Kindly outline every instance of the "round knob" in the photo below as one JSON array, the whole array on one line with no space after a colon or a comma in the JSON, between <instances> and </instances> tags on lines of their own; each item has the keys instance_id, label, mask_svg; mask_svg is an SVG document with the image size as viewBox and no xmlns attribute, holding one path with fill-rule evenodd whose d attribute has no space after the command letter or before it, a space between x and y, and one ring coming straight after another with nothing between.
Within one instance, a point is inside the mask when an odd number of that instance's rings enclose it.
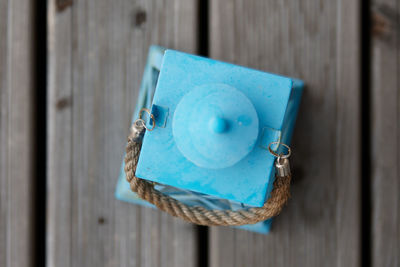
<instances>
[{"instance_id":1,"label":"round knob","mask_svg":"<svg viewBox=\"0 0 400 267\"><path fill-rule=\"evenodd\" d=\"M229 167L235 164L248 155L253 148L257 140L259 127L258 117L255 108L249 99L240 91L234 87L223 84L206 84L192 89L180 100L174 112L172 125L173 137L178 148L184 157L199 167L211 169L217 169Z\"/></svg>"},{"instance_id":2,"label":"round knob","mask_svg":"<svg viewBox=\"0 0 400 267\"><path fill-rule=\"evenodd\" d=\"M220 117L216 116L213 116L209 122L209 127L212 132L217 133L223 133L227 131L228 127L228 122L224 119Z\"/></svg>"}]
</instances>

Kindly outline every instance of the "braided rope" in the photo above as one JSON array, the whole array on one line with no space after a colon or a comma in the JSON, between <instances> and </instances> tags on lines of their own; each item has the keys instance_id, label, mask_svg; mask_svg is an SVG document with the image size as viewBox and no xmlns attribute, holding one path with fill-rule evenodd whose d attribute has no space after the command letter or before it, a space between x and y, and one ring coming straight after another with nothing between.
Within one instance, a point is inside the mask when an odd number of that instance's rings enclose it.
<instances>
[{"instance_id":1,"label":"braided rope","mask_svg":"<svg viewBox=\"0 0 400 267\"><path fill-rule=\"evenodd\" d=\"M200 206L188 206L179 201L156 190L150 182L135 176L135 172L141 149L141 142L136 142L128 139L125 158L125 171L127 180L130 184L131 190L136 193L141 199L145 200L154 205L161 210L166 212L173 216L178 217L188 222L201 225L212 226L236 226L248 224L252 224L269 219L279 214L282 208L289 198L290 194L289 190L291 177L276 177L273 190L270 197L262 208L252 208L234 211L230 210L209 210Z\"/></svg>"}]
</instances>

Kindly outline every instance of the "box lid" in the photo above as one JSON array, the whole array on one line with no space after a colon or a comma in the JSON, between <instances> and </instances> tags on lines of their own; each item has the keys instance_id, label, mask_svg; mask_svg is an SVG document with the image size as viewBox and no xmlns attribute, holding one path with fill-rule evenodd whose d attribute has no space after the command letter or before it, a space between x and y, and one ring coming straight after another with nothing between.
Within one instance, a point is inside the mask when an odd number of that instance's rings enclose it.
<instances>
[{"instance_id":1,"label":"box lid","mask_svg":"<svg viewBox=\"0 0 400 267\"><path fill-rule=\"evenodd\" d=\"M271 189L274 178L273 157L268 151L269 142L279 141L282 135L282 129L288 128L284 125L286 111L293 87L292 79L210 59L191 55L167 49L164 56L156 89L153 99L152 112L156 119L156 129L145 134L136 173L138 177L156 182L239 202L253 206L262 206Z\"/></svg>"}]
</instances>

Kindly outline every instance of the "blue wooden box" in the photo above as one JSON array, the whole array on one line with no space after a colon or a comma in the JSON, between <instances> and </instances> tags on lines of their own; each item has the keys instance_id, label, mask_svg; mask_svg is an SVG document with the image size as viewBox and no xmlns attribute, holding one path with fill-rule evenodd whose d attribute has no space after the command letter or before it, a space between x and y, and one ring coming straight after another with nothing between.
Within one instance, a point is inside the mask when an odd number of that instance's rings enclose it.
<instances>
[{"instance_id":1,"label":"blue wooden box","mask_svg":"<svg viewBox=\"0 0 400 267\"><path fill-rule=\"evenodd\" d=\"M300 101L303 85L302 81L196 56L152 46L150 50L146 67L133 120L137 118L139 110L144 107L150 108L156 119L156 131L146 132L136 173L138 177L156 182L158 190L190 205L201 205L211 209L237 209L262 206L267 199L273 187L274 175L274 158L268 151L268 146L271 142L279 141L289 145ZM130 189L125 177L122 164L115 197L121 200L151 206L146 202L139 199ZM256 224L239 227L262 233L268 233L271 220ZM227 124L213 118L214 114L225 114ZM235 100L239 105L235 106Z\"/></svg>"}]
</instances>

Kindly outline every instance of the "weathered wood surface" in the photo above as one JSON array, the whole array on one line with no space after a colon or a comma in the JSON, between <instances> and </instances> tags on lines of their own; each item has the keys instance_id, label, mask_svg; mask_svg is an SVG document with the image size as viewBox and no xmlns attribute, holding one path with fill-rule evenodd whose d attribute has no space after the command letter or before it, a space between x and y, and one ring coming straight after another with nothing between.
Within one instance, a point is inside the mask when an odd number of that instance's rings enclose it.
<instances>
[{"instance_id":1,"label":"weathered wood surface","mask_svg":"<svg viewBox=\"0 0 400 267\"><path fill-rule=\"evenodd\" d=\"M360 242L360 121L360 89L359 78L360 70L359 59L360 1L350 0L321 1L317 0L295 1L260 1L256 0L244 1L237 0L223 1L211 0L211 15L210 57L303 79L306 84L294 137L292 163L294 176L292 187L292 199L280 216L276 218L271 235L265 236L227 228L212 228L210 248L211 266L359 266L361 253Z\"/></svg>"},{"instance_id":2,"label":"weathered wood surface","mask_svg":"<svg viewBox=\"0 0 400 267\"><path fill-rule=\"evenodd\" d=\"M149 46L154 43L189 52L196 52L196 1L179 0L169 1L109 1L88 0L74 2L71 6L57 8L54 1L49 1L48 16L48 138L48 187L47 266L195 266L197 261L197 244L195 227L172 218L155 210L140 207L118 201L113 197L130 123Z\"/></svg>"},{"instance_id":3,"label":"weathered wood surface","mask_svg":"<svg viewBox=\"0 0 400 267\"><path fill-rule=\"evenodd\" d=\"M154 43L196 54L198 30L198 2L194 0L86 1L55 1L48 1L48 25L47 182L47 266L197 266L199 249L196 228L156 211L114 200L114 191L130 120L135 103L149 45ZM292 164L294 175L291 201L274 223L272 234L265 236L228 228L211 228L209 246L210 266L360 266L362 254L361 240L360 166L360 95L363 91L360 84L360 1L335 0L331 1L308 0L302 1L210 0L210 57L303 79L307 84L294 137ZM35 123L34 104L34 1L0 0L0 266L32 266L34 262L34 208L34 181L35 177L34 140ZM372 4L371 99L371 149L371 171L371 266L400 266L399 131L400 7L396 0L373 0ZM57 2L67 4L56 7Z\"/></svg>"},{"instance_id":4,"label":"weathered wood surface","mask_svg":"<svg viewBox=\"0 0 400 267\"><path fill-rule=\"evenodd\" d=\"M34 80L32 75L33 59L33 36L32 32L33 6L31 1L22 1L0 0L0 266L9 267L13 266L18 267L31 266L32 255L33 215L32 210L33 192L32 188L33 180L33 124L32 117Z\"/></svg>"},{"instance_id":5,"label":"weathered wood surface","mask_svg":"<svg viewBox=\"0 0 400 267\"><path fill-rule=\"evenodd\" d=\"M400 158L399 154L400 146L400 75L400 6L398 1L394 0L373 0L372 17L372 54L371 63L372 67L371 100L372 122L371 120L372 159L371 163L372 183L371 191L372 195L372 258L373 266L387 267L392 266L400 266Z\"/></svg>"}]
</instances>

